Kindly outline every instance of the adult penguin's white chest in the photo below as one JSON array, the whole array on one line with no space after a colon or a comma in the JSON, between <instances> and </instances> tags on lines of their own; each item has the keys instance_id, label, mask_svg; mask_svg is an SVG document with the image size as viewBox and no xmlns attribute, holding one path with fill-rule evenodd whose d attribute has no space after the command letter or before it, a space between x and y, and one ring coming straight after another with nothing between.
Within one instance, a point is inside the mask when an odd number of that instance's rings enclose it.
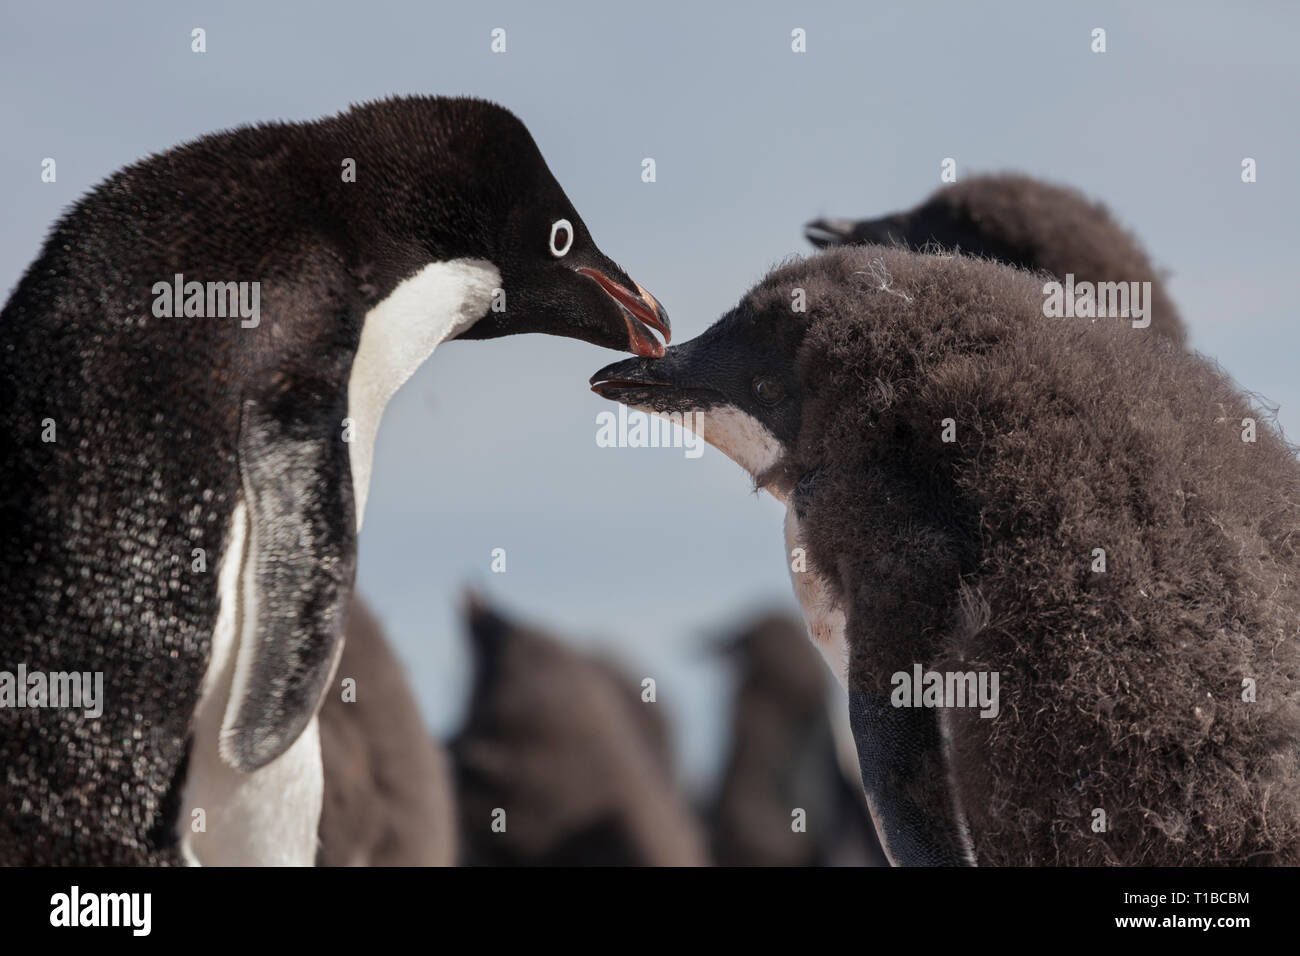
<instances>
[{"instance_id":1,"label":"adult penguin's white chest","mask_svg":"<svg viewBox=\"0 0 1300 956\"><path fill-rule=\"evenodd\" d=\"M252 609L263 599L250 572L248 510L242 500L232 509L225 551L218 572L219 608L212 636L211 651L193 722L188 766L177 823L182 857L192 865L314 865L324 782L317 721L314 717L286 752L252 773L238 772L222 758L218 746L227 714L237 708L243 682L235 680L240 645L254 640ZM346 434L358 531L367 501L375 441L386 403L442 342L460 333L486 312L501 281L499 272L489 261L466 259L431 263L401 283L365 317L348 384L348 422L340 423L340 434Z\"/></svg>"},{"instance_id":2,"label":"adult penguin's white chest","mask_svg":"<svg viewBox=\"0 0 1300 956\"><path fill-rule=\"evenodd\" d=\"M349 446L358 527L359 531L367 499L376 436L384 409L396 390L412 376L440 343L464 331L487 311L501 282L500 272L488 261L463 259L430 264L398 285L390 295L367 314L349 380L348 407L354 430Z\"/></svg>"}]
</instances>

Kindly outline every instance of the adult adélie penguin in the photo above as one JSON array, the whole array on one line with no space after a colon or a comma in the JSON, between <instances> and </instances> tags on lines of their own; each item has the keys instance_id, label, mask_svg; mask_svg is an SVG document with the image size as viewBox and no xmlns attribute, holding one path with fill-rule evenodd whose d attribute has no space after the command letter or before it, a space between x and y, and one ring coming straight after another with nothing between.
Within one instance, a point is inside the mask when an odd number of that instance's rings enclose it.
<instances>
[{"instance_id":1,"label":"adult ad\u00e9lie penguin","mask_svg":"<svg viewBox=\"0 0 1300 956\"><path fill-rule=\"evenodd\" d=\"M207 136L123 168L81 199L57 224L0 315L0 514L7 536L0 567L0 668L44 675L102 672L106 701L98 719L70 707L0 707L0 863L310 863L314 859L322 780L315 715L338 658L378 424L387 400L443 340L543 331L654 357L670 327L661 306L598 248L521 121L500 106L474 99L411 97L366 104L317 122L260 124Z\"/></svg>"}]
</instances>

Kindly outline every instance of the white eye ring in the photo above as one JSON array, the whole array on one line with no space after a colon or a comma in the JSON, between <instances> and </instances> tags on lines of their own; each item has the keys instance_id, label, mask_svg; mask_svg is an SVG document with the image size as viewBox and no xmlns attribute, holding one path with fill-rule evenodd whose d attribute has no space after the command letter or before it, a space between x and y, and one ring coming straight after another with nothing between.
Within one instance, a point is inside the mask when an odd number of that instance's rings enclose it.
<instances>
[{"instance_id":1,"label":"white eye ring","mask_svg":"<svg viewBox=\"0 0 1300 956\"><path fill-rule=\"evenodd\" d=\"M563 257L570 249L574 240L574 231L571 223L566 219L559 219L552 224L549 242L550 251L556 258ZM566 237L563 247L557 247L556 242L557 234L564 229Z\"/></svg>"}]
</instances>

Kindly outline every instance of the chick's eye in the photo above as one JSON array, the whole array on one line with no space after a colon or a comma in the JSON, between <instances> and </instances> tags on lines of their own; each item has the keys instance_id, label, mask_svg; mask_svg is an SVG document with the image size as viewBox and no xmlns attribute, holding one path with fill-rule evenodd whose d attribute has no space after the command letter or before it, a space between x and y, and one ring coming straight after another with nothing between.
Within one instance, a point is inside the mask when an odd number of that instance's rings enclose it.
<instances>
[{"instance_id":1,"label":"chick's eye","mask_svg":"<svg viewBox=\"0 0 1300 956\"><path fill-rule=\"evenodd\" d=\"M550 251L556 258L563 257L570 249L574 239L573 225L566 219L558 219L551 226L549 244Z\"/></svg>"},{"instance_id":2,"label":"chick's eye","mask_svg":"<svg viewBox=\"0 0 1300 956\"><path fill-rule=\"evenodd\" d=\"M763 377L757 377L753 383L753 391L756 398L762 403L768 405L774 405L784 397L785 391L779 382L774 379Z\"/></svg>"}]
</instances>

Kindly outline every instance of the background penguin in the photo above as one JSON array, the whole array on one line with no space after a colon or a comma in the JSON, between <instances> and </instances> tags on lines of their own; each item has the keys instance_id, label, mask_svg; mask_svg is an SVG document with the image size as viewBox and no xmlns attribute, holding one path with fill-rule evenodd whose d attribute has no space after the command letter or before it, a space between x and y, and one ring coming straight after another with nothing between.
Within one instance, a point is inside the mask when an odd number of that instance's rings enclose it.
<instances>
[{"instance_id":1,"label":"background penguin","mask_svg":"<svg viewBox=\"0 0 1300 956\"><path fill-rule=\"evenodd\" d=\"M708 814L713 861L718 866L887 866L868 814L857 772L856 759L851 757L852 775L846 777L830 709L833 700L842 706L838 693L832 699L826 668L805 637L802 622L785 614L771 613L749 622L722 645L739 672L731 724L731 742L722 777ZM793 808L806 811L806 831L796 833L791 827Z\"/></svg>"},{"instance_id":2,"label":"background penguin","mask_svg":"<svg viewBox=\"0 0 1300 956\"><path fill-rule=\"evenodd\" d=\"M349 608L342 655L333 685L327 693L319 715L324 782L324 797L319 826L320 844L318 864L328 866L452 866L457 858L456 816L452 774L448 754L427 730L400 663L385 638L381 626L365 603L354 595ZM344 679L355 681L355 698L346 702L340 687Z\"/></svg>"},{"instance_id":3,"label":"background penguin","mask_svg":"<svg viewBox=\"0 0 1300 956\"><path fill-rule=\"evenodd\" d=\"M1045 271L1062 280L1071 272L1077 281L1151 281L1151 325L1147 328L1182 346L1186 340L1186 329L1154 266L1135 237L1115 222L1103 204L1092 202L1075 190L1016 174L979 175L941 188L920 205L908 211L868 220L819 219L807 224L806 235L813 244L823 248L843 244L899 244L918 251L932 245L996 259L1031 271Z\"/></svg>"},{"instance_id":4,"label":"background penguin","mask_svg":"<svg viewBox=\"0 0 1300 956\"><path fill-rule=\"evenodd\" d=\"M640 684L603 662L583 655L538 631L514 624L472 596L467 600L466 619L476 658L476 678L465 726L450 745L455 765L465 865L632 865L689 866L707 863L706 841L689 805L676 789L667 731L654 703L642 702ZM505 810L505 833L492 830L496 810Z\"/></svg>"},{"instance_id":5,"label":"background penguin","mask_svg":"<svg viewBox=\"0 0 1300 956\"><path fill-rule=\"evenodd\" d=\"M842 663L867 798L887 852L894 863L1067 864L1296 864L1300 859L1300 658L1293 631L1300 611L1300 466L1283 438L1214 364L1106 324L1043 318L1040 280L984 260L858 246L777 268L708 331L657 360L613 364L593 377L597 393L654 412L704 410L703 435L751 471L757 483L787 502L787 547L806 546L809 571L794 576L814 638L844 643ZM914 670L1000 674L999 708L992 718L971 707L910 707L900 694ZM791 312L793 289L805 289L807 313Z\"/></svg>"},{"instance_id":6,"label":"background penguin","mask_svg":"<svg viewBox=\"0 0 1300 956\"><path fill-rule=\"evenodd\" d=\"M97 721L68 710L0 708L0 861L8 863L313 862L322 785L315 714L338 657L377 425L388 398L443 339L544 331L650 355L663 351L650 329L669 330L659 305L598 249L521 122L499 106L470 99L405 98L368 104L319 122L261 125L208 136L121 170L82 199L57 224L0 315L0 521L11 543L0 557L0 659L36 671L102 671L109 704ZM170 293L177 275L186 283L261 283L256 317L210 317L229 290ZM356 161L355 183L340 173Z\"/></svg>"}]
</instances>

